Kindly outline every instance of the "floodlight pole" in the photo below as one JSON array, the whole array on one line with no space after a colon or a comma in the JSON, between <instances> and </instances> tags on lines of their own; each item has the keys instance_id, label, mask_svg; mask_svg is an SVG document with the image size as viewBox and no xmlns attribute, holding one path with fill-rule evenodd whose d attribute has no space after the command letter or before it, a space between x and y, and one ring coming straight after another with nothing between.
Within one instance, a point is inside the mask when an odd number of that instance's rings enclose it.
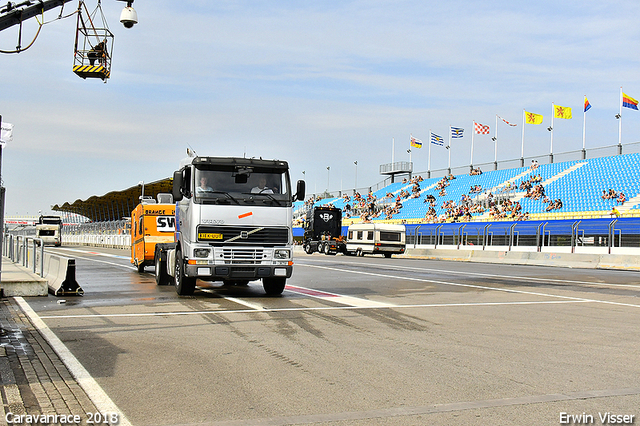
<instances>
[{"instance_id":1,"label":"floodlight pole","mask_svg":"<svg viewBox=\"0 0 640 426\"><path fill-rule=\"evenodd\" d=\"M2 153L3 149L2 145L1 136L0 136L0 224L2 228L0 231L0 280L1 282L2 266L3 249L4 237L4 232L5 228L4 221L5 191L5 189L2 180L2 171L1 173L2 165ZM1 135L2 122L2 117L0 114L0 134Z\"/></svg>"}]
</instances>

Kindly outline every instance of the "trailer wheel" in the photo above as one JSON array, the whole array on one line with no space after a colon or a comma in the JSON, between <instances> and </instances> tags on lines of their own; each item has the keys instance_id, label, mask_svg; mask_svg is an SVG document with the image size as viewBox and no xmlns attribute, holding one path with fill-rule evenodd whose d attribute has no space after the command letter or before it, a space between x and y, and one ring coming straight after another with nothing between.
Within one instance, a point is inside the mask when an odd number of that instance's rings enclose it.
<instances>
[{"instance_id":1,"label":"trailer wheel","mask_svg":"<svg viewBox=\"0 0 640 426\"><path fill-rule=\"evenodd\" d=\"M184 275L184 260L179 249L176 251L175 270L175 285L177 294L182 296L191 295L194 293L196 280L194 277L188 277Z\"/></svg>"},{"instance_id":2,"label":"trailer wheel","mask_svg":"<svg viewBox=\"0 0 640 426\"><path fill-rule=\"evenodd\" d=\"M306 243L304 246L304 251L308 254L312 254L313 252L313 250L310 243Z\"/></svg>"},{"instance_id":3,"label":"trailer wheel","mask_svg":"<svg viewBox=\"0 0 640 426\"><path fill-rule=\"evenodd\" d=\"M283 292L286 285L286 278L263 278L263 287L267 295L279 295Z\"/></svg>"},{"instance_id":4,"label":"trailer wheel","mask_svg":"<svg viewBox=\"0 0 640 426\"><path fill-rule=\"evenodd\" d=\"M170 284L170 277L166 269L167 268L166 261L162 261L160 252L156 251L154 258L155 270L155 278L157 285L166 285Z\"/></svg>"},{"instance_id":5,"label":"trailer wheel","mask_svg":"<svg viewBox=\"0 0 640 426\"><path fill-rule=\"evenodd\" d=\"M327 243L325 243L323 247L324 250L323 251L325 255L329 255L330 253L330 245Z\"/></svg>"}]
</instances>

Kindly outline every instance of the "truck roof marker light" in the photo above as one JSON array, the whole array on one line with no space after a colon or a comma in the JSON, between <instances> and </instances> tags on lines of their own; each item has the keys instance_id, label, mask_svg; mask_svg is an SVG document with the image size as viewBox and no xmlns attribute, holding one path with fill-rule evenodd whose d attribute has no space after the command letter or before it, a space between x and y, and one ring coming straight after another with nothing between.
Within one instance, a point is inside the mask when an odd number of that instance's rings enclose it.
<instances>
[{"instance_id":1,"label":"truck roof marker light","mask_svg":"<svg viewBox=\"0 0 640 426\"><path fill-rule=\"evenodd\" d=\"M254 214L251 212L247 212L249 213L245 213L238 216L239 220L240 219L251 216Z\"/></svg>"}]
</instances>

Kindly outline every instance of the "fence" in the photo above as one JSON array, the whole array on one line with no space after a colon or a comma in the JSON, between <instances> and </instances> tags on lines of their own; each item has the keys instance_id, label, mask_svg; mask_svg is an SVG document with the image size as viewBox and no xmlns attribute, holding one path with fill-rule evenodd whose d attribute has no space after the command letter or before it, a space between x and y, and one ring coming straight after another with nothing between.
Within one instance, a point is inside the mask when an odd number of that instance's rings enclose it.
<instances>
[{"instance_id":1,"label":"fence","mask_svg":"<svg viewBox=\"0 0 640 426\"><path fill-rule=\"evenodd\" d=\"M33 273L38 273L41 277L44 276L44 244L42 239L18 235L7 234L3 236L3 254L13 262L18 263L27 268L31 266ZM36 271L39 264L39 272ZM28 251L31 247L31 252Z\"/></svg>"},{"instance_id":2,"label":"fence","mask_svg":"<svg viewBox=\"0 0 640 426\"><path fill-rule=\"evenodd\" d=\"M625 218L623 219L599 219L540 221L463 223L427 224L406 225L407 233L407 245L415 247L457 249L521 251L551 251L577 253L622 254L640 254L640 218Z\"/></svg>"}]
</instances>

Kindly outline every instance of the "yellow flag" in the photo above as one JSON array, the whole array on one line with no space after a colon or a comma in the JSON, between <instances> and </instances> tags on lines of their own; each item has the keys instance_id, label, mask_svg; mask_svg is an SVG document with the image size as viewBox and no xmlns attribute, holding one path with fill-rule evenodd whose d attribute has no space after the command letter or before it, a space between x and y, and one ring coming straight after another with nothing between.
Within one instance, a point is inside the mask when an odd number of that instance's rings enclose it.
<instances>
[{"instance_id":1,"label":"yellow flag","mask_svg":"<svg viewBox=\"0 0 640 426\"><path fill-rule=\"evenodd\" d=\"M543 121L543 115L533 113L525 111L526 123L529 124L541 124Z\"/></svg>"},{"instance_id":2,"label":"yellow flag","mask_svg":"<svg viewBox=\"0 0 640 426\"><path fill-rule=\"evenodd\" d=\"M564 107L556 105L554 105L554 118L571 119L572 117L572 109L568 107Z\"/></svg>"}]
</instances>

